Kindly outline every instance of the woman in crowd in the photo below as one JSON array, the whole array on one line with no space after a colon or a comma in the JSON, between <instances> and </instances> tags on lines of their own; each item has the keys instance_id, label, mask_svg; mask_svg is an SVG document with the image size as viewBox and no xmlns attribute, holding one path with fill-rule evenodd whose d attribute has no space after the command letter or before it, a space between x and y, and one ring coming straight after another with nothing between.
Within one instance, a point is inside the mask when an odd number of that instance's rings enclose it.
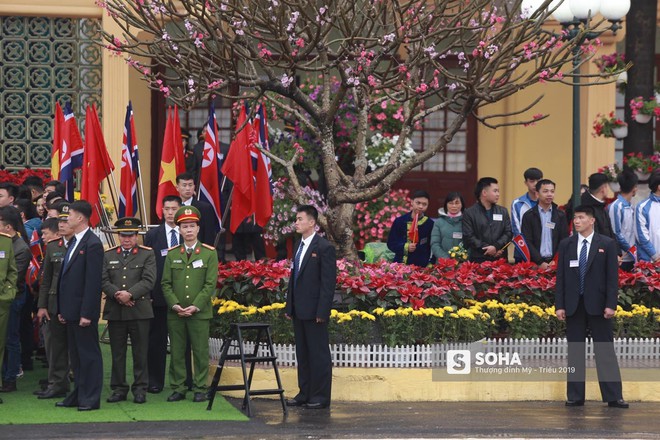
<instances>
[{"instance_id":1,"label":"woman in crowd","mask_svg":"<svg viewBox=\"0 0 660 440\"><path fill-rule=\"evenodd\" d=\"M433 255L437 258L450 258L449 250L458 245L462 242L462 215L465 204L463 198L459 192L452 192L447 195L444 204L444 208L439 211L440 217L435 222L431 237L431 248Z\"/></svg>"}]
</instances>

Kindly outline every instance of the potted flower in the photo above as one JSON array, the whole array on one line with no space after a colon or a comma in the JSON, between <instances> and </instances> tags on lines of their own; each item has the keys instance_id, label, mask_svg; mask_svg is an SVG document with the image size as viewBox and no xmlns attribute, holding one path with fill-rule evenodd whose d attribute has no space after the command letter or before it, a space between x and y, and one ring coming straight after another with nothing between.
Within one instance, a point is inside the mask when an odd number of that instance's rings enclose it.
<instances>
[{"instance_id":1,"label":"potted flower","mask_svg":"<svg viewBox=\"0 0 660 440\"><path fill-rule=\"evenodd\" d=\"M655 96L656 102L660 104L660 82L659 82L655 84L654 89Z\"/></svg>"},{"instance_id":2,"label":"potted flower","mask_svg":"<svg viewBox=\"0 0 660 440\"><path fill-rule=\"evenodd\" d=\"M620 192L620 186L617 180L618 175L620 174L622 170L617 163L607 165L598 169L598 173L604 174L608 179L608 183L611 190L615 193Z\"/></svg>"},{"instance_id":3,"label":"potted flower","mask_svg":"<svg viewBox=\"0 0 660 440\"><path fill-rule=\"evenodd\" d=\"M647 180L652 172L658 168L658 162L660 162L660 157L656 153L652 156L646 157L641 153L630 153L623 157L623 165L633 170L638 176L640 180Z\"/></svg>"},{"instance_id":4,"label":"potted flower","mask_svg":"<svg viewBox=\"0 0 660 440\"><path fill-rule=\"evenodd\" d=\"M626 66L625 55L614 52L609 55L604 55L594 60L594 61L600 72L606 76L617 75L616 84L620 93L625 93L625 88L627 81L627 71L625 70Z\"/></svg>"},{"instance_id":5,"label":"potted flower","mask_svg":"<svg viewBox=\"0 0 660 440\"><path fill-rule=\"evenodd\" d=\"M637 122L642 124L647 123L654 117L660 117L660 106L654 97L648 100L644 100L642 96L638 96L630 101L630 108L633 116Z\"/></svg>"},{"instance_id":6,"label":"potted flower","mask_svg":"<svg viewBox=\"0 0 660 440\"><path fill-rule=\"evenodd\" d=\"M613 111L606 116L599 113L593 123L593 137L601 136L608 138L612 138L621 139L626 137L628 133L628 124L622 120L616 117L615 112Z\"/></svg>"}]
</instances>

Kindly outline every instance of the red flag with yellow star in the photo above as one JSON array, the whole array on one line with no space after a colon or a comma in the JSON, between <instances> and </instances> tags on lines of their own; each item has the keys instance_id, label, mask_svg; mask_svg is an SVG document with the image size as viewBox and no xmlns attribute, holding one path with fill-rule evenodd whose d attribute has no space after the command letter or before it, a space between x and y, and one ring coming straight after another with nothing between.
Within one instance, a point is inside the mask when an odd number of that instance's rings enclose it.
<instances>
[{"instance_id":1,"label":"red flag with yellow star","mask_svg":"<svg viewBox=\"0 0 660 440\"><path fill-rule=\"evenodd\" d=\"M175 107L173 112L171 108L168 108L168 113L163 144L160 167L157 193L156 210L159 219L162 219L162 199L168 195L178 195L176 188L176 176L181 173L185 172L185 163L183 157L183 146L179 126L178 107Z\"/></svg>"}]
</instances>

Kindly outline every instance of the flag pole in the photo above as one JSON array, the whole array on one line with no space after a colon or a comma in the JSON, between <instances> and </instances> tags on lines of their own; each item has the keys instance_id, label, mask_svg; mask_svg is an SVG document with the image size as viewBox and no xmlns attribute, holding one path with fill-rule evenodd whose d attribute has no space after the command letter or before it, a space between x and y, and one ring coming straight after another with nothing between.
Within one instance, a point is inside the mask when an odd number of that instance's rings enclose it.
<instances>
[{"instance_id":1,"label":"flag pole","mask_svg":"<svg viewBox=\"0 0 660 440\"><path fill-rule=\"evenodd\" d=\"M148 215L146 210L146 206L141 168L139 155L139 153L137 157L138 173L138 177L139 187L138 196L141 202L140 212L141 212L140 220L145 227L148 223L147 219Z\"/></svg>"},{"instance_id":2,"label":"flag pole","mask_svg":"<svg viewBox=\"0 0 660 440\"><path fill-rule=\"evenodd\" d=\"M214 243L214 247L218 248L220 236L225 233L227 229L225 227L228 214L232 203L234 187L232 187L229 195L227 201L221 221L221 226L219 231L216 236Z\"/></svg>"},{"instance_id":3,"label":"flag pole","mask_svg":"<svg viewBox=\"0 0 660 440\"><path fill-rule=\"evenodd\" d=\"M101 223L105 225L108 229L110 226L109 218L103 204L102 196L100 192L98 192L98 200L99 204L96 207ZM112 247L116 246L115 245L114 235L101 228Z\"/></svg>"}]
</instances>

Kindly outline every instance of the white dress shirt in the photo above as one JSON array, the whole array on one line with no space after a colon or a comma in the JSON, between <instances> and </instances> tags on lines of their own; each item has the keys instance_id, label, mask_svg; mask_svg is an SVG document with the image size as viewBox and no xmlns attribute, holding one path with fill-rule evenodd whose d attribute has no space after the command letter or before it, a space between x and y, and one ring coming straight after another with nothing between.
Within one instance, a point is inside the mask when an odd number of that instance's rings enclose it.
<instances>
[{"instance_id":1,"label":"white dress shirt","mask_svg":"<svg viewBox=\"0 0 660 440\"><path fill-rule=\"evenodd\" d=\"M594 236L595 232L593 230L590 235L585 238L582 234L578 234L578 238L577 249L578 260L580 259L579 258L582 246L582 242L586 240L587 244L587 259L590 251L590 247L592 243Z\"/></svg>"},{"instance_id":2,"label":"white dress shirt","mask_svg":"<svg viewBox=\"0 0 660 440\"><path fill-rule=\"evenodd\" d=\"M87 228L80 232L76 234L75 235L76 240L72 249L71 250L69 254L69 262L73 257L74 253L76 250L86 232L90 229L89 228L88 226Z\"/></svg>"},{"instance_id":3,"label":"white dress shirt","mask_svg":"<svg viewBox=\"0 0 660 440\"><path fill-rule=\"evenodd\" d=\"M302 264L302 262L307 251L310 246L313 239L316 233L317 232L313 232L310 236L305 239L302 239L302 242L304 245L300 255L300 260L299 264ZM301 269L300 268L299 266L296 270L297 270ZM298 249L296 249L297 253Z\"/></svg>"}]
</instances>

